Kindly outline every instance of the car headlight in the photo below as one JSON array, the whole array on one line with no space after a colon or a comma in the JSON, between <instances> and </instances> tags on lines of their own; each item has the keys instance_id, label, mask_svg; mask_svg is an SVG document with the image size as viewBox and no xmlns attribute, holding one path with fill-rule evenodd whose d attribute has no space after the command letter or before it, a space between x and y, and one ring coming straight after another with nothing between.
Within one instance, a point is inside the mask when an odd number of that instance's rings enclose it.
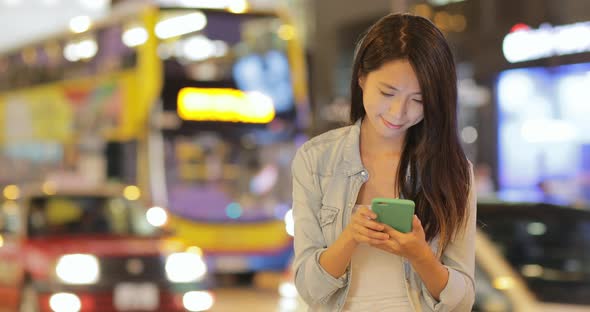
<instances>
[{"instance_id":1,"label":"car headlight","mask_svg":"<svg viewBox=\"0 0 590 312\"><path fill-rule=\"evenodd\" d=\"M98 259L94 256L89 254L70 254L62 256L58 261L55 270L58 278L63 282L69 284L75 284L79 285L86 284L92 284L97 282L100 274Z\"/></svg>"},{"instance_id":2,"label":"car headlight","mask_svg":"<svg viewBox=\"0 0 590 312\"><path fill-rule=\"evenodd\" d=\"M193 282L202 280L207 272L207 267L201 256L195 253L186 252L172 254L167 257L165 267L167 277L171 282L180 283Z\"/></svg>"}]
</instances>

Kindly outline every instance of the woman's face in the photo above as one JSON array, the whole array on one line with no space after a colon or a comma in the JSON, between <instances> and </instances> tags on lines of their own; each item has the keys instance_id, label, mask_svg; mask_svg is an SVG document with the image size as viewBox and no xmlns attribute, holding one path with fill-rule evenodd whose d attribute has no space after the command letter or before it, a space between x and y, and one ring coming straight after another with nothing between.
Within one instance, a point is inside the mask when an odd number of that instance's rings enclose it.
<instances>
[{"instance_id":1,"label":"woman's face","mask_svg":"<svg viewBox=\"0 0 590 312\"><path fill-rule=\"evenodd\" d=\"M408 129L423 120L424 115L421 91L416 75L412 67L408 61L404 59L390 61L383 64L380 68L367 74L359 79L359 84L363 91L363 102L366 113L366 121L373 127L377 134L385 138L394 138L405 134Z\"/></svg>"}]
</instances>

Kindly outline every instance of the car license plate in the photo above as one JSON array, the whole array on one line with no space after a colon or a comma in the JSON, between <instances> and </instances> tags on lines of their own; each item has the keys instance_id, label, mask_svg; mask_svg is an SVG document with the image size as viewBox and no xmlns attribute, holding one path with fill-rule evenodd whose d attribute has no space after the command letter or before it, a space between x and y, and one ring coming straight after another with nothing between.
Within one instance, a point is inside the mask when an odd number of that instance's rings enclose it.
<instances>
[{"instance_id":1,"label":"car license plate","mask_svg":"<svg viewBox=\"0 0 590 312\"><path fill-rule=\"evenodd\" d=\"M234 257L230 256L222 256L215 259L215 263L216 271L221 273L230 272L244 272L249 270L248 266L248 262L246 258L237 256Z\"/></svg>"},{"instance_id":2,"label":"car license plate","mask_svg":"<svg viewBox=\"0 0 590 312\"><path fill-rule=\"evenodd\" d=\"M130 310L137 311L152 311L157 309L159 305L159 292L157 286L152 283L120 283L115 286L114 293L113 303L116 308L121 311L126 311Z\"/></svg>"}]
</instances>

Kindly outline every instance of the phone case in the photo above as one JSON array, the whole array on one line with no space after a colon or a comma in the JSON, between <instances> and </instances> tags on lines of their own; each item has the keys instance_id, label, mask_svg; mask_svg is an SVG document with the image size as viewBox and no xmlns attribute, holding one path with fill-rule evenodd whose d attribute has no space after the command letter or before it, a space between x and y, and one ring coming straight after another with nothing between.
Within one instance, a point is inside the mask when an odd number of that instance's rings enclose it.
<instances>
[{"instance_id":1,"label":"phone case","mask_svg":"<svg viewBox=\"0 0 590 312\"><path fill-rule=\"evenodd\" d=\"M409 233L412 229L412 221L415 208L415 204L412 200L384 198L374 198L372 201L371 208L377 215L377 221L386 224L403 233Z\"/></svg>"}]
</instances>

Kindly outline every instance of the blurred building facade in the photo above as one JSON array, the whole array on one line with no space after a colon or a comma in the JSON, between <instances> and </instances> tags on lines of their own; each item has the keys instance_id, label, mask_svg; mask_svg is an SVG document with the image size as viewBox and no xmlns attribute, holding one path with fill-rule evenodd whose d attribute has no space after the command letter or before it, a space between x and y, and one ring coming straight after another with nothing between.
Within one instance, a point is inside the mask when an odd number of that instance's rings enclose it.
<instances>
[{"instance_id":1,"label":"blurred building facade","mask_svg":"<svg viewBox=\"0 0 590 312\"><path fill-rule=\"evenodd\" d=\"M540 28L555 34L554 27L590 21L590 2L575 0L557 1L543 0L501 1L483 0L432 0L426 1L396 0L390 1L372 1L370 6L359 5L353 1L319 1L314 3L315 31L310 37L308 48L312 53L312 93L317 121L315 131L320 132L347 123L348 92L354 48L362 33L379 18L390 12L411 12L431 19L446 35L456 57L459 82L459 131L469 158L479 167L486 185L493 184L493 189L506 189L509 198L515 193L533 195L525 199L543 199L546 194L558 193L557 199L588 202L589 139L583 136L582 121L570 120L564 115L566 111L575 111L574 116L589 113L583 104L562 104L573 100L564 99L559 90L547 91L540 85L522 103L532 105L541 98L549 102L550 112L540 117L533 111L522 110L519 115L522 121L516 134L529 132L523 124L538 117L556 124L554 132L567 131L554 135L555 139L542 139L522 145L528 156L519 155L514 140L502 138L500 132L505 131L512 120L500 107L519 105L506 103L499 96L499 82L507 70L521 68L547 71L542 78L533 73L530 79L551 79L556 81L565 77L583 76L587 69L580 69L572 74L553 74L558 67L571 64L582 64L590 62L590 53L586 50L573 53L546 55L522 62L509 62L503 52L503 39L520 26L532 31ZM574 169L566 170L564 161L558 160L565 157ZM579 134L572 140L568 139L568 129ZM588 97L581 94L575 102L588 102ZM551 145L550 150L538 147L546 143ZM557 153L561 146L568 151L564 154ZM527 167L531 161L538 164ZM568 45L565 41L555 45ZM543 48L531 46L533 50Z\"/></svg>"},{"instance_id":2,"label":"blurred building facade","mask_svg":"<svg viewBox=\"0 0 590 312\"><path fill-rule=\"evenodd\" d=\"M492 189L513 188L534 188L539 194L552 193L552 189L576 189L566 197L588 199L590 161L588 139L583 133L588 132L577 116L587 116L587 96L574 94L583 87L575 87L576 83L587 83L581 77L588 70L581 65L577 70L566 65L590 63L590 52L583 49L575 53L550 53L524 61L509 62L503 50L503 41L508 34L524 30L530 39L535 30L554 35L560 25L578 25L590 20L590 2L579 0L552 1L548 0L372 0L368 6L352 0L280 0L251 0L247 2L251 9L276 9L288 14L305 47L314 125L311 135L345 124L348 118L348 96L354 48L364 31L379 18L391 12L411 12L431 19L446 35L456 56L459 82L459 131L469 158L482 169L482 177L493 185ZM67 19L73 14L107 14L104 6L114 9L121 5L134 2L150 2L143 0L77 1L78 11L73 8L63 9L63 28L67 27ZM524 78L532 87L530 94L517 93L530 108L521 109L515 116L512 108L519 106L501 96L507 92L502 81L508 81L515 76ZM40 12L50 9L51 3L65 5L65 1L7 1L2 8L1 16ZM525 133L522 144L502 138L501 132ZM550 126L538 131L538 123L530 123L531 116L550 120ZM574 81L554 90L544 86L542 81L552 81L556 85L569 79ZM537 102L542 103L547 114L541 116L531 111ZM511 145L524 146L529 153L523 157ZM581 32L580 40L587 36L588 25L576 28ZM109 147L117 154L121 154L120 147ZM1 49L13 46L12 42L2 44ZM568 164L573 164L573 171L563 168ZM38 30L36 36L46 36L45 32ZM555 45L569 45L555 40ZM530 162L536 165L523 170ZM545 143L550 144L545 149L539 146ZM552 136L548 129L558 134ZM537 132L537 140L531 132ZM23 40L34 40L25 36ZM561 154L553 151L563 150Z\"/></svg>"}]
</instances>

